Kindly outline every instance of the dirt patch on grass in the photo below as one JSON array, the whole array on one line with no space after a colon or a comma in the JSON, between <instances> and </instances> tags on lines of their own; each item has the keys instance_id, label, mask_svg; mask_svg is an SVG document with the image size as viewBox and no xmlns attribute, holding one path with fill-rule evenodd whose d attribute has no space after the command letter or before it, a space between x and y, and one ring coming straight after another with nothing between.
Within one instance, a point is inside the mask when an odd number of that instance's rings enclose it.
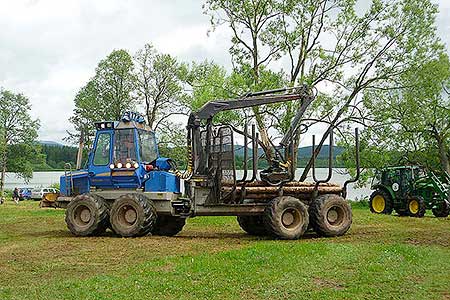
<instances>
[{"instance_id":1,"label":"dirt patch on grass","mask_svg":"<svg viewBox=\"0 0 450 300\"><path fill-rule=\"evenodd\" d=\"M325 288L338 290L342 290L345 288L343 284L340 283L335 280L330 279L326 279L317 277L314 277L312 281L315 286L320 289Z\"/></svg>"}]
</instances>

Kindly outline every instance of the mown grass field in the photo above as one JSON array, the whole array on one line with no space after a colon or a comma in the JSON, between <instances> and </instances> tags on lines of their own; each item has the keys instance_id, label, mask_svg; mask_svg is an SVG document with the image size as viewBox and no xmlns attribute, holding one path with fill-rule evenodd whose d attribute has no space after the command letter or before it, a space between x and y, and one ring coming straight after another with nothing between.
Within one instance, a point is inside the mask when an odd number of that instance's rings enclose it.
<instances>
[{"instance_id":1,"label":"mown grass field","mask_svg":"<svg viewBox=\"0 0 450 300\"><path fill-rule=\"evenodd\" d=\"M319 238L312 233L297 241L282 241L254 238L243 233L233 217L205 217L190 219L182 232L177 237L147 237L127 239L115 237L111 233L95 238L78 238L71 236L65 226L63 210L39 209L37 202L26 201L16 205L9 201L0 208L0 299L251 299L450 299L450 218L438 219L429 215L421 219L374 215L369 213L367 208L354 208L354 223L348 235L337 238Z\"/></svg>"}]
</instances>

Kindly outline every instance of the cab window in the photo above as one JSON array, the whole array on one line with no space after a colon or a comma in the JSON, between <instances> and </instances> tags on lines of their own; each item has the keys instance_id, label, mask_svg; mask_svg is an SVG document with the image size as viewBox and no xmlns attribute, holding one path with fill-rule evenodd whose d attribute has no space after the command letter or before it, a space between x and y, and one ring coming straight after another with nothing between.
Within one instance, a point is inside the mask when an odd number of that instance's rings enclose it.
<instances>
[{"instance_id":1,"label":"cab window","mask_svg":"<svg viewBox=\"0 0 450 300\"><path fill-rule=\"evenodd\" d=\"M158 157L157 146L155 137L153 132L146 131L142 130L139 130L138 133L139 133L140 153L141 161L146 162L151 162L157 159Z\"/></svg>"},{"instance_id":2,"label":"cab window","mask_svg":"<svg viewBox=\"0 0 450 300\"><path fill-rule=\"evenodd\" d=\"M93 163L94 165L101 166L108 165L110 161L110 134L106 132L104 133L100 133L98 137L97 142L96 148L95 150Z\"/></svg>"},{"instance_id":3,"label":"cab window","mask_svg":"<svg viewBox=\"0 0 450 300\"><path fill-rule=\"evenodd\" d=\"M134 139L134 129L120 129L115 131L114 152L114 158L116 162L120 162L124 163L125 162L136 161L136 151Z\"/></svg>"}]
</instances>

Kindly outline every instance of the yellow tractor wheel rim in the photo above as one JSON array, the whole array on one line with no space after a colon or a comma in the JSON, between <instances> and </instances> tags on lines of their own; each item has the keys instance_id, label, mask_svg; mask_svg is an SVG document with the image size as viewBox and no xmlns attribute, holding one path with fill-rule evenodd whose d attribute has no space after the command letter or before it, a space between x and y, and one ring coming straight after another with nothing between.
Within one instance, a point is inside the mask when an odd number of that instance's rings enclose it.
<instances>
[{"instance_id":1,"label":"yellow tractor wheel rim","mask_svg":"<svg viewBox=\"0 0 450 300\"><path fill-rule=\"evenodd\" d=\"M419 204L417 200L411 200L409 203L409 211L413 214L414 214L418 213L419 209Z\"/></svg>"},{"instance_id":2,"label":"yellow tractor wheel rim","mask_svg":"<svg viewBox=\"0 0 450 300\"><path fill-rule=\"evenodd\" d=\"M383 196L379 195L377 195L373 198L372 203L373 210L377 213L380 213L384 211L386 206L385 200Z\"/></svg>"}]
</instances>

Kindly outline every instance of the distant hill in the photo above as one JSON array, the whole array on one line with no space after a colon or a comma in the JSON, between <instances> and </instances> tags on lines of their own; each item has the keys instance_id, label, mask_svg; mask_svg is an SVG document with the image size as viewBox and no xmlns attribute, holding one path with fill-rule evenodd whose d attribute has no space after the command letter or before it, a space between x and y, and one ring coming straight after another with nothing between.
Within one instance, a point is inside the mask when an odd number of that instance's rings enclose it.
<instances>
[{"instance_id":1,"label":"distant hill","mask_svg":"<svg viewBox=\"0 0 450 300\"><path fill-rule=\"evenodd\" d=\"M42 145L49 146L62 147L65 146L57 142L51 141L40 141L38 142Z\"/></svg>"},{"instance_id":2,"label":"distant hill","mask_svg":"<svg viewBox=\"0 0 450 300\"><path fill-rule=\"evenodd\" d=\"M307 146L305 147L300 147L298 153L298 157L299 159L303 158L307 158L311 157L312 146ZM329 145L324 145L321 149L321 150L317 158L328 158L329 149ZM333 157L334 159L345 151L343 148L338 146L334 146L333 149Z\"/></svg>"}]
</instances>

